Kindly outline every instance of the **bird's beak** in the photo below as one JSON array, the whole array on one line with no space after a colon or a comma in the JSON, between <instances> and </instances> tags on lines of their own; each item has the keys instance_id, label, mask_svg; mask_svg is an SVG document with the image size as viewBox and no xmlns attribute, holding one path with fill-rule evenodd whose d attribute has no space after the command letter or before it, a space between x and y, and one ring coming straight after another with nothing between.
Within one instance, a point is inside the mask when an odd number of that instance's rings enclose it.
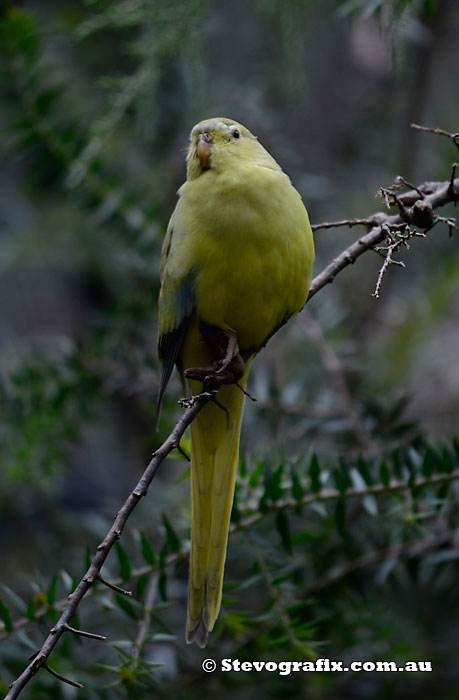
<instances>
[{"instance_id":1,"label":"bird's beak","mask_svg":"<svg viewBox=\"0 0 459 700\"><path fill-rule=\"evenodd\" d=\"M213 140L213 136L209 132L205 132L198 135L197 140L197 154L202 166L205 168L210 168L210 163L211 147Z\"/></svg>"}]
</instances>

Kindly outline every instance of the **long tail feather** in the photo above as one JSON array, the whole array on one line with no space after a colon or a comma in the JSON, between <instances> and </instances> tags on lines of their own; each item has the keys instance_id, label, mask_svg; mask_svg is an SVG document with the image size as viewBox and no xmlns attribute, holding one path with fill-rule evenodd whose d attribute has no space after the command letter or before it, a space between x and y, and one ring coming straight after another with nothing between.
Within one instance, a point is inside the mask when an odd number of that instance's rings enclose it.
<instances>
[{"instance_id":1,"label":"long tail feather","mask_svg":"<svg viewBox=\"0 0 459 700\"><path fill-rule=\"evenodd\" d=\"M212 402L206 405L191 426L192 523L186 642L196 641L201 648L206 645L208 634L213 628L220 609L229 525L234 493L239 451L239 440L244 400L244 395L240 388L231 385L221 387L218 393L218 400L228 411ZM248 362L240 385L246 385L250 362ZM191 382L193 391L201 391L201 384Z\"/></svg>"}]
</instances>

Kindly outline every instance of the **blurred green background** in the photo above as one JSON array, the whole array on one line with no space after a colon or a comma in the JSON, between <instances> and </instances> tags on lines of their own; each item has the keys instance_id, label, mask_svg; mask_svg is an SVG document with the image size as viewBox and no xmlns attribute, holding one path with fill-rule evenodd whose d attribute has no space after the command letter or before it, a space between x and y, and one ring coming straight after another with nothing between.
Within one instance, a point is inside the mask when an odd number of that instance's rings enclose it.
<instances>
[{"instance_id":1,"label":"blurred green background","mask_svg":"<svg viewBox=\"0 0 459 700\"><path fill-rule=\"evenodd\" d=\"M459 5L453 0L71 0L3 2L0 8L0 540L2 558L0 597L15 619L48 606L48 614L0 638L0 692L18 674L54 618L53 608L85 570L85 547L92 551L155 448L177 420L181 385L176 377L168 389L159 435L153 429L159 370L156 354L156 316L161 241L185 173L184 161L189 131L199 119L223 115L244 123L282 165L303 197L312 222L366 216L385 207L375 192L401 175L411 181L447 180L458 154L451 140L410 129L411 121L458 132ZM458 640L454 620L458 613L457 482L441 493L411 492L350 507L346 514L324 505L293 514L293 525L267 515L259 527L232 536L226 573L228 597L220 626L205 652L184 645L187 562L183 555L165 574L165 553L186 548L189 520L187 464L170 458L127 527L122 547L106 566L107 576L129 578L125 556L133 568L151 563L140 530L156 553L163 549L151 634L141 653L149 661L164 664L142 678L133 656L140 608L127 608L105 590L81 606L82 624L110 636L110 645L66 639L51 658L55 668L86 683L80 693L41 672L23 698L110 698L167 696L277 697L289 693L306 698L456 697ZM242 439L241 512L262 511L257 489L298 473L307 484L314 453L325 477L337 466L360 487L364 470L384 483L383 458L391 475L398 476L397 461L415 472L431 444L435 471L459 458L451 445L459 416L459 250L442 224L401 254L407 268L391 266L384 278L380 300L372 297L382 259L370 251L344 272L273 338L254 364L249 388L259 401L246 406ZM277 677L272 674L203 674L202 658L301 659L316 654L339 659L432 659L437 672L404 678L383 673ZM438 536L416 559L387 555L311 599L306 593L317 578L368 553ZM361 231L340 228L316 232L316 274ZM143 601L148 578L133 576L138 596ZM438 213L454 216L452 204ZM302 608L299 624L291 606Z\"/></svg>"}]
</instances>

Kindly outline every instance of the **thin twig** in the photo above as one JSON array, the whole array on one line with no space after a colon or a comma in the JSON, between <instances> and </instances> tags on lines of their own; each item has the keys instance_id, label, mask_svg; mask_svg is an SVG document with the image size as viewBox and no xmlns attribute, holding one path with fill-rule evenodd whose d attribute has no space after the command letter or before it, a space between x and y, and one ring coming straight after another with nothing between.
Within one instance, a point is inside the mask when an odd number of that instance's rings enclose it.
<instances>
[{"instance_id":1,"label":"thin twig","mask_svg":"<svg viewBox=\"0 0 459 700\"><path fill-rule=\"evenodd\" d=\"M401 183L406 187L407 187L412 190L415 190L419 195L421 199L424 197L424 193L417 187L406 180L403 176L399 175L398 177L397 175L396 181Z\"/></svg>"},{"instance_id":2,"label":"thin twig","mask_svg":"<svg viewBox=\"0 0 459 700\"><path fill-rule=\"evenodd\" d=\"M317 224L312 224L310 228L314 231L321 229L325 229L341 227L347 227L351 228L358 225L363 225L371 228L378 223L377 218L370 217L366 218L346 219L342 220L333 222L324 222Z\"/></svg>"},{"instance_id":3,"label":"thin twig","mask_svg":"<svg viewBox=\"0 0 459 700\"><path fill-rule=\"evenodd\" d=\"M443 483L459 479L459 468L450 473L440 473L430 477L420 477L412 484L407 482L394 480L390 481L387 487L380 484L372 485L361 488L352 488L341 491L330 489L322 489L317 493L305 495L300 501L292 499L281 500L268 504L268 512L274 513L280 510L291 510L296 511L299 507L312 505L318 502L358 497L363 498L368 495L376 495ZM130 579L135 580L149 574L161 571L175 564L189 554L189 545L177 552L169 553L162 565L143 566L131 571ZM0 632L0 641L14 632L37 620L45 617L49 612L49 607L44 607L36 611L33 619L22 617L13 622L13 629L9 632ZM250 528L264 517L265 513L251 513L242 517L241 521L230 524L230 533ZM64 609L68 602L67 598L56 602L52 608L56 611ZM121 579L116 579L110 583L114 586L121 583ZM308 482L306 479L302 484L304 488L308 488ZM89 589L87 597L92 595L95 589ZM242 507L241 511L247 510Z\"/></svg>"},{"instance_id":4,"label":"thin twig","mask_svg":"<svg viewBox=\"0 0 459 700\"><path fill-rule=\"evenodd\" d=\"M274 607L278 612L277 619L281 624L293 649L300 643L294 632L287 610L287 605L281 588L274 587L272 576L261 555L260 550L253 537L249 537L249 541L254 551L255 557L259 566L271 598L274 602Z\"/></svg>"},{"instance_id":5,"label":"thin twig","mask_svg":"<svg viewBox=\"0 0 459 700\"><path fill-rule=\"evenodd\" d=\"M44 669L56 678L65 683L79 689L85 687L80 683L67 678L53 669L45 662L41 665Z\"/></svg>"},{"instance_id":6,"label":"thin twig","mask_svg":"<svg viewBox=\"0 0 459 700\"><path fill-rule=\"evenodd\" d=\"M388 245L376 247L375 250L378 252L385 250L386 253L384 262L380 269L375 289L372 296L379 299L379 293L383 277L390 264L396 264L400 266L405 267L404 261L395 261L392 257L394 253L399 251L402 246L409 249L408 241L414 237L425 237L425 234L412 229L406 224L403 233L397 232L393 233L390 229L387 229L386 234Z\"/></svg>"},{"instance_id":7,"label":"thin twig","mask_svg":"<svg viewBox=\"0 0 459 700\"><path fill-rule=\"evenodd\" d=\"M139 661L142 650L148 637L151 621L152 610L158 587L159 579L159 572L156 571L152 573L146 592L144 606L144 613L139 626L139 630L135 642L133 657L134 664L137 665Z\"/></svg>"},{"instance_id":8,"label":"thin twig","mask_svg":"<svg viewBox=\"0 0 459 700\"><path fill-rule=\"evenodd\" d=\"M87 146L81 150L79 155L75 158L68 144L55 129L51 123L38 109L36 103L36 96L32 94L24 74L16 61L10 59L9 63L12 79L12 84L16 91L24 112L31 121L32 128L52 155L64 165L68 172L68 184L72 186L83 185L87 191L103 201L109 200L111 206L125 222L129 229L136 229L142 231L149 222L147 217L137 204L130 201L116 189L97 172L83 172L83 176L75 180L75 163L85 154Z\"/></svg>"},{"instance_id":9,"label":"thin twig","mask_svg":"<svg viewBox=\"0 0 459 700\"><path fill-rule=\"evenodd\" d=\"M130 494L119 511L111 527L103 541L97 548L88 570L70 596L61 616L44 642L38 654L12 684L4 700L14 700L40 668L45 666L48 658L76 611L82 599L99 575L107 556L122 532L128 518L141 498L147 494L148 488L165 458L176 446L187 428L208 401L208 397L202 397L182 414L171 433L161 446L154 454L137 485Z\"/></svg>"},{"instance_id":10,"label":"thin twig","mask_svg":"<svg viewBox=\"0 0 459 700\"><path fill-rule=\"evenodd\" d=\"M309 338L315 346L319 354L323 366L326 371L342 412L346 417L350 428L354 434L360 447L370 454L380 456L380 451L363 426L355 409L341 363L333 348L327 340L321 326L305 308L299 319Z\"/></svg>"},{"instance_id":11,"label":"thin twig","mask_svg":"<svg viewBox=\"0 0 459 700\"><path fill-rule=\"evenodd\" d=\"M184 457L186 461L191 462L191 458L190 457L185 451L182 447L180 443L179 442L176 446L176 448L180 454Z\"/></svg>"},{"instance_id":12,"label":"thin twig","mask_svg":"<svg viewBox=\"0 0 459 700\"><path fill-rule=\"evenodd\" d=\"M404 481L393 479L386 485L379 483L367 486L362 488L356 487L349 488L342 491L334 489L321 489L319 492L305 495L302 499L298 500L289 498L267 503L267 511L274 512L287 509L293 509L303 506L307 506L314 503L358 497L363 497L367 495L376 495L435 485L459 479L459 468L448 473L441 473L435 474L429 477L419 477L411 483ZM265 513L258 512L241 520L234 529L240 530L251 527L263 517Z\"/></svg>"},{"instance_id":13,"label":"thin twig","mask_svg":"<svg viewBox=\"0 0 459 700\"><path fill-rule=\"evenodd\" d=\"M73 627L68 624L65 625L65 630L69 631L77 635L97 640L103 641L107 639L106 636L81 630Z\"/></svg>"},{"instance_id":14,"label":"thin twig","mask_svg":"<svg viewBox=\"0 0 459 700\"><path fill-rule=\"evenodd\" d=\"M458 195L455 196L454 179L455 181L456 170L459 166L458 162L454 162L451 167L451 176L450 178L448 191L449 195L457 201L458 197Z\"/></svg>"},{"instance_id":15,"label":"thin twig","mask_svg":"<svg viewBox=\"0 0 459 700\"><path fill-rule=\"evenodd\" d=\"M358 570L365 568L390 559L395 559L402 556L414 557L424 553L430 549L434 549L444 545L454 540L456 533L453 531L448 531L438 535L398 545L391 545L390 547L363 555L347 563L338 565L306 587L302 592L302 597L307 598L324 589Z\"/></svg>"},{"instance_id":16,"label":"thin twig","mask_svg":"<svg viewBox=\"0 0 459 700\"><path fill-rule=\"evenodd\" d=\"M104 578L100 575L98 575L97 578L102 584L120 594L128 597L132 597L132 591L127 590L122 588L119 586L112 583Z\"/></svg>"},{"instance_id":17,"label":"thin twig","mask_svg":"<svg viewBox=\"0 0 459 700\"><path fill-rule=\"evenodd\" d=\"M356 261L363 254L385 240L387 228L383 225L391 227L405 223L401 216L378 213L378 223L365 235L360 238L343 251L323 270L312 280L308 298L308 302L321 289L328 284L332 283L339 272ZM459 195L459 178L455 178L452 188L449 180L445 182L426 183L418 188L426 192L423 202L433 210L457 199ZM410 191L398 197L405 204L414 203L420 198L417 192ZM343 225L341 221L336 223Z\"/></svg>"},{"instance_id":18,"label":"thin twig","mask_svg":"<svg viewBox=\"0 0 459 700\"><path fill-rule=\"evenodd\" d=\"M412 123L410 128L423 131L445 136L452 140L459 149L459 133L452 133L439 128L433 128L427 127Z\"/></svg>"}]
</instances>

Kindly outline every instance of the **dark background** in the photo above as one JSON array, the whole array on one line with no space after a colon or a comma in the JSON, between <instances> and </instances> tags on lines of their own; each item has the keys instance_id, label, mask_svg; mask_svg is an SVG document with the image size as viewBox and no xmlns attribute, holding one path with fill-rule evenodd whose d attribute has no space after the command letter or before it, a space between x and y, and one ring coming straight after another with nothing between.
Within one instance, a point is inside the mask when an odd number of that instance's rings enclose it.
<instances>
[{"instance_id":1,"label":"dark background","mask_svg":"<svg viewBox=\"0 0 459 700\"><path fill-rule=\"evenodd\" d=\"M159 436L152 430L159 369L155 351L160 244L185 173L184 160L189 131L195 122L211 116L228 116L246 125L280 163L304 198L312 222L366 216L385 207L375 193L401 175L415 183L448 179L457 150L449 139L409 129L411 122L458 131L459 5L452 0L397 1L205 0L1 3L0 338L0 540L3 582L27 601L48 589L52 575L62 568L80 577L87 545L91 551L150 456L177 418L178 380L169 387ZM382 259L371 251L345 271L273 339L254 364L250 387L259 403L246 406L241 451L250 470L261 460L296 464L316 453L321 463L380 457L396 446L407 450L420 437L440 447L457 431L459 411L459 252L441 223L424 239L417 239L400 256L407 268L391 266L384 278L380 300L372 297ZM338 613L323 599L314 609L309 651L337 659L433 658L443 665L441 677L412 680L356 676L313 679L202 675L201 658L236 655L237 645L214 641L208 653L183 648L186 563L170 574L169 598L181 602L165 613L176 641L158 641L151 658L165 658L154 692L197 696L192 687L250 698L294 692L308 698L383 698L389 690L393 697L427 697L440 686L444 697L455 697L457 645L455 584L457 551L453 545L442 558L450 564L438 575L439 589L414 564L367 572L349 585ZM150 535L154 547L164 534L161 511L186 540L189 514L188 480L176 485L187 464L169 460L133 519L124 547L131 552L137 527ZM358 539L385 531L378 545L389 546L409 534L432 535L406 498L386 506L386 524L357 514L349 527ZM316 274L361 231L340 228L316 232ZM14 677L28 653L24 639L0 641L0 688ZM76 651L64 646L57 661L73 677L89 671L92 648L78 646ZM87 698L132 697L129 683L101 692L100 668L90 676ZM227 570L227 581L247 579L238 555L247 546L241 534L234 538ZM53 681L36 679L28 697L77 697ZM115 628L112 637L135 637L135 622L128 617L108 621L98 608L103 626ZM309 538L320 548L333 534L306 519ZM324 555L323 570L336 564L343 552L338 540ZM270 643L261 641L249 658L271 659ZM230 617L221 639L237 638L236 617ZM296 658L287 640L276 658ZM439 213L454 216L452 205ZM454 508L448 526L456 527Z\"/></svg>"}]
</instances>

